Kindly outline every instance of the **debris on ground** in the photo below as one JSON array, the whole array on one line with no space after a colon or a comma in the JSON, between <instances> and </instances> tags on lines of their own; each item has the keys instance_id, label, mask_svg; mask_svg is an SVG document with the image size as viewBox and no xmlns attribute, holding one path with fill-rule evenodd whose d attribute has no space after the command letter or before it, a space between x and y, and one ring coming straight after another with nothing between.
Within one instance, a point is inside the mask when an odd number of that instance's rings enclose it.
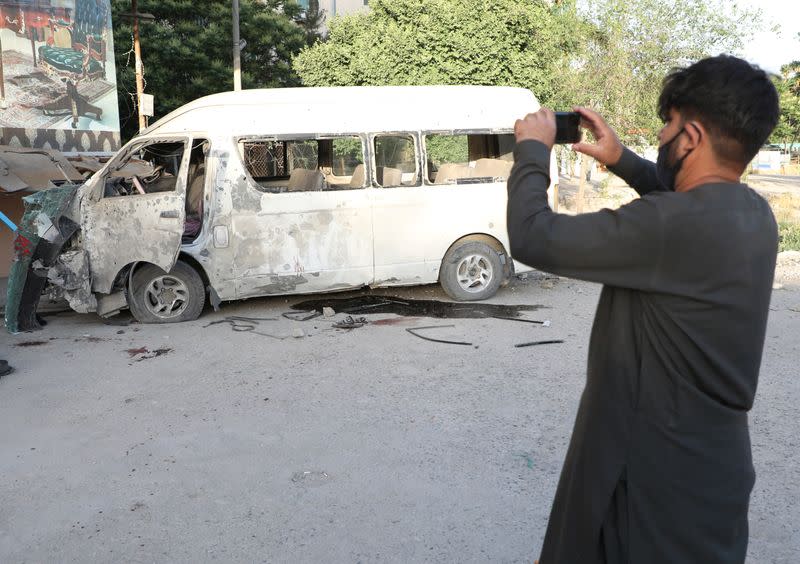
<instances>
[{"instance_id":1,"label":"debris on ground","mask_svg":"<svg viewBox=\"0 0 800 564\"><path fill-rule=\"evenodd\" d=\"M285 318L294 321L307 321L321 316L322 314L319 312L312 310L313 311L288 312L281 314Z\"/></svg>"},{"instance_id":2,"label":"debris on ground","mask_svg":"<svg viewBox=\"0 0 800 564\"><path fill-rule=\"evenodd\" d=\"M543 325L541 326L546 327L550 327L552 321L548 320L543 321L524 319L523 318L509 317L495 316L492 318L496 319L513 321L520 322Z\"/></svg>"},{"instance_id":3,"label":"debris on ground","mask_svg":"<svg viewBox=\"0 0 800 564\"><path fill-rule=\"evenodd\" d=\"M15 344L16 347L23 347L21 348L30 347L41 346L49 343L47 342L49 341L26 341L19 343Z\"/></svg>"},{"instance_id":4,"label":"debris on ground","mask_svg":"<svg viewBox=\"0 0 800 564\"><path fill-rule=\"evenodd\" d=\"M277 321L277 318L263 318L236 316L230 316L220 320L208 323L204 328L220 324L228 323L234 332L250 332L257 335L268 337L278 340L282 340L288 338L288 336L282 336L256 331L256 327L260 327L260 322L265 321Z\"/></svg>"},{"instance_id":5,"label":"debris on ground","mask_svg":"<svg viewBox=\"0 0 800 564\"><path fill-rule=\"evenodd\" d=\"M146 347L142 347L137 349L127 349L126 351L130 356L132 358L139 356L139 358L136 358L135 362L156 358L174 351L172 348L161 348L151 351Z\"/></svg>"},{"instance_id":6,"label":"debris on ground","mask_svg":"<svg viewBox=\"0 0 800 564\"><path fill-rule=\"evenodd\" d=\"M404 316L442 318L520 318L523 312L539 310L543 305L506 305L469 302L446 302L435 300L426 300L404 299L392 296L365 295L352 298L329 298L305 301L293 305L291 309L306 311L312 310L322 312L327 307L337 312L351 315L360 314L394 314Z\"/></svg>"},{"instance_id":7,"label":"debris on ground","mask_svg":"<svg viewBox=\"0 0 800 564\"><path fill-rule=\"evenodd\" d=\"M323 307L322 310L322 315L326 318L330 318L334 317L336 312L333 308L329 307Z\"/></svg>"},{"instance_id":8,"label":"debris on ground","mask_svg":"<svg viewBox=\"0 0 800 564\"><path fill-rule=\"evenodd\" d=\"M82 336L82 337L74 339L73 341L77 343L82 342L96 343L105 341L106 339L101 338L88 335L87 335Z\"/></svg>"},{"instance_id":9,"label":"debris on ground","mask_svg":"<svg viewBox=\"0 0 800 564\"><path fill-rule=\"evenodd\" d=\"M367 319L363 317L355 318L351 316L347 316L344 320L332 324L333 328L346 329L351 329L358 328L362 327L368 323Z\"/></svg>"},{"instance_id":10,"label":"debris on ground","mask_svg":"<svg viewBox=\"0 0 800 564\"><path fill-rule=\"evenodd\" d=\"M472 346L472 343L439 339L428 337L420 334L417 332L427 330L445 328L451 328L456 327L453 325L439 325L435 326L426 326L414 328L407 328L406 331L411 334L417 337L427 341L446 344Z\"/></svg>"},{"instance_id":11,"label":"debris on ground","mask_svg":"<svg viewBox=\"0 0 800 564\"><path fill-rule=\"evenodd\" d=\"M535 341L517 344L513 345L517 348L520 348L524 347L541 345L552 344L560 344L566 342L563 340L542 340L538 341Z\"/></svg>"},{"instance_id":12,"label":"debris on ground","mask_svg":"<svg viewBox=\"0 0 800 564\"><path fill-rule=\"evenodd\" d=\"M302 471L292 473L291 482L312 486L321 485L329 480L329 475L323 471Z\"/></svg>"}]
</instances>

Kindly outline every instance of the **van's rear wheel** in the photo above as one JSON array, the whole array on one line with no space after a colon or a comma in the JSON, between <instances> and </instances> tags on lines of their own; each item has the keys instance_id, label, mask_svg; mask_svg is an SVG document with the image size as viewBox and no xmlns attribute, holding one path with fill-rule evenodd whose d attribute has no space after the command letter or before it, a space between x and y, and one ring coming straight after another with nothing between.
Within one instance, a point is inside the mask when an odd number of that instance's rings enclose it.
<instances>
[{"instance_id":1,"label":"van's rear wheel","mask_svg":"<svg viewBox=\"0 0 800 564\"><path fill-rule=\"evenodd\" d=\"M448 252L443 259L440 274L440 283L445 292L453 299L461 301L474 301L488 299L496 293L504 278L504 269L499 251L487 242L474 238L466 238L456 243Z\"/></svg>"},{"instance_id":2,"label":"van's rear wheel","mask_svg":"<svg viewBox=\"0 0 800 564\"><path fill-rule=\"evenodd\" d=\"M202 311L205 301L205 292L202 279L192 267L179 260L168 274L155 265L148 264L135 269L128 292L128 301L131 312L136 319L142 323L170 323L188 321L197 319Z\"/></svg>"}]
</instances>

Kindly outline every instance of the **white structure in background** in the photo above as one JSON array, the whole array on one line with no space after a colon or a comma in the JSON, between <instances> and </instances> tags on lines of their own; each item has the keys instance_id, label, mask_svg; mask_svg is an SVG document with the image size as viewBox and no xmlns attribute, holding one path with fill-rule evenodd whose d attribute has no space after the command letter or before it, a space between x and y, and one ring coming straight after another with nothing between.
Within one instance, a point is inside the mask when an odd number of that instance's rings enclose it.
<instances>
[{"instance_id":1,"label":"white structure in background","mask_svg":"<svg viewBox=\"0 0 800 564\"><path fill-rule=\"evenodd\" d=\"M327 22L331 17L344 15L356 12L369 10L368 5L369 0L319 0L319 9L324 12L326 17L322 25L322 31L327 29ZM309 0L298 0L298 2L303 8L307 9L309 5Z\"/></svg>"}]
</instances>

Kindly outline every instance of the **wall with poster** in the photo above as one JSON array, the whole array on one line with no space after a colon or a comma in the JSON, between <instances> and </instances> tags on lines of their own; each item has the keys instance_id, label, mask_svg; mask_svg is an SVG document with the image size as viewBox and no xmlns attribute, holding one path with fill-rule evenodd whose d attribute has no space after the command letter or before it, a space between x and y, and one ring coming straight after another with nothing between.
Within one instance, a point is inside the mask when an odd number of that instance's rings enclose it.
<instances>
[{"instance_id":1,"label":"wall with poster","mask_svg":"<svg viewBox=\"0 0 800 564\"><path fill-rule=\"evenodd\" d=\"M0 0L0 145L56 149L66 153L81 152L110 152L118 149L120 141L110 0L22 0L13 2Z\"/></svg>"}]
</instances>

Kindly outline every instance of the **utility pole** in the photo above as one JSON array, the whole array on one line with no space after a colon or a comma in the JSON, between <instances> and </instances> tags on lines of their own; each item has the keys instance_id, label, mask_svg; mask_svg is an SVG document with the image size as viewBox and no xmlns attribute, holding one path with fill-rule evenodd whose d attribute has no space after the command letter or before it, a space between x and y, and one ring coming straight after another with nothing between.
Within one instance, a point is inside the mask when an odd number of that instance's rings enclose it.
<instances>
[{"instance_id":1,"label":"utility pole","mask_svg":"<svg viewBox=\"0 0 800 564\"><path fill-rule=\"evenodd\" d=\"M132 0L133 23L134 45L137 106L139 125L139 132L143 131L146 127L146 120L142 110L142 97L144 88L143 73L143 68L141 54L139 31L138 0Z\"/></svg>"},{"instance_id":2,"label":"utility pole","mask_svg":"<svg viewBox=\"0 0 800 564\"><path fill-rule=\"evenodd\" d=\"M234 80L234 90L238 91L242 89L241 76L241 56L240 35L239 24L240 26L239 7L239 0L232 0L233 46L233 58Z\"/></svg>"}]
</instances>

